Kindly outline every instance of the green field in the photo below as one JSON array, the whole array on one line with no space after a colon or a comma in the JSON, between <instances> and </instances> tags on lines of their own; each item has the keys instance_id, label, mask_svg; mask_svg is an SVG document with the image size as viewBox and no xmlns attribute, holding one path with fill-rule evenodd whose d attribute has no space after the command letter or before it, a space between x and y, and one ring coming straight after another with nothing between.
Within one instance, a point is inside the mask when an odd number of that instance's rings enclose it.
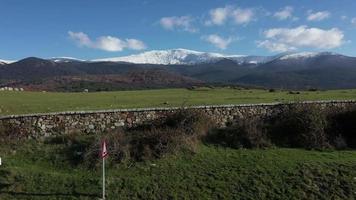
<instances>
[{"instance_id":1,"label":"green field","mask_svg":"<svg viewBox=\"0 0 356 200\"><path fill-rule=\"evenodd\" d=\"M202 105L232 104L251 103L284 102L289 101L314 100L347 100L356 99L356 90L337 90L309 92L300 92L300 94L291 94L287 91L270 92L267 90L249 90L241 89L219 88L214 89L206 88L199 88L194 90L182 89L170 89L150 90L128 91L88 93L53 93L31 92L0 92L0 115L22 114L29 113L41 113L61 111L90 110L129 108L156 107Z\"/></svg>"},{"instance_id":2,"label":"green field","mask_svg":"<svg viewBox=\"0 0 356 200\"><path fill-rule=\"evenodd\" d=\"M170 155L162 159L130 164L126 163L108 167L107 176L107 189L108 199L356 199L356 151L329 151L325 152L289 149L248 150L244 149L238 150L201 144L196 154L184 154ZM0 146L4 165L0 167L0 199L98 199L101 193L100 182L100 166L93 170L85 169L80 166L73 166L60 154L62 146L29 142L21 147Z\"/></svg>"}]
</instances>

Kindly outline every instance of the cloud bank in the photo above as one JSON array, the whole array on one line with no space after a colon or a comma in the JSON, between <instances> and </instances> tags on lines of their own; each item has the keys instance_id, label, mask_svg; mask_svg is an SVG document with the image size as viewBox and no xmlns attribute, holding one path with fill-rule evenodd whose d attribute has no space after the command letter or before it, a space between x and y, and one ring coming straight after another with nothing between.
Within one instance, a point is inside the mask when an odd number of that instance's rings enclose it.
<instances>
[{"instance_id":1,"label":"cloud bank","mask_svg":"<svg viewBox=\"0 0 356 200\"><path fill-rule=\"evenodd\" d=\"M272 52L283 52L292 50L296 50L299 48L309 48L326 49L330 49L335 48L341 46L344 42L344 33L337 28L328 29L328 30L316 28L309 28L306 26L300 26L298 27L289 29L287 28L276 28L267 30L263 34L266 40L257 42L258 46L265 48Z\"/></svg>"}]
</instances>

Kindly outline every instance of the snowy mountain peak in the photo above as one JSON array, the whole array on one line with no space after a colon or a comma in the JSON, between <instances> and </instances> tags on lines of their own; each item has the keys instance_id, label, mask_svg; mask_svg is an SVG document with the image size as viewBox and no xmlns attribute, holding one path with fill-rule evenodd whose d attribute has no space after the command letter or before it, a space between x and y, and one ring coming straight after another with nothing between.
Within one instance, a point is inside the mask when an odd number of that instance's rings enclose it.
<instances>
[{"instance_id":1,"label":"snowy mountain peak","mask_svg":"<svg viewBox=\"0 0 356 200\"><path fill-rule=\"evenodd\" d=\"M212 53L202 52L178 48L180 49L162 50L158 50L148 51L138 54L120 57L102 59L92 60L95 61L102 61L123 62L127 62L139 64L162 64L166 65L177 64L192 64L207 63L217 61L225 58L229 58L233 59L236 58L245 57L240 55L229 55L229 56L217 53Z\"/></svg>"}]
</instances>

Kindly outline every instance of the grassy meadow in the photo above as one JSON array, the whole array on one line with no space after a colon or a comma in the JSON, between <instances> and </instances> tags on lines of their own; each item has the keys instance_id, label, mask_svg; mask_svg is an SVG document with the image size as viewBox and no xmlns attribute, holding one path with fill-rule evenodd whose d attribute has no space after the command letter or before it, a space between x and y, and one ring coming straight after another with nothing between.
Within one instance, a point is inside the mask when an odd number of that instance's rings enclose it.
<instances>
[{"instance_id":1,"label":"grassy meadow","mask_svg":"<svg viewBox=\"0 0 356 200\"><path fill-rule=\"evenodd\" d=\"M216 88L197 88L192 90L184 89L167 89L149 90L127 91L106 92L80 93L22 92L0 92L0 115L22 114L35 113L41 113L63 111L92 110L110 109L131 108L156 107L203 105L233 104L254 103L283 102L291 101L312 100L347 100L356 99L356 90L346 90L314 91L300 91L299 94L294 93L292 94L287 91L281 91L269 92L268 90L250 89Z\"/></svg>"},{"instance_id":2,"label":"grassy meadow","mask_svg":"<svg viewBox=\"0 0 356 200\"><path fill-rule=\"evenodd\" d=\"M253 150L225 148L201 144L196 154L187 154L182 152L175 155L168 155L161 159L135 163L125 163L115 166L108 166L107 177L107 189L108 199L354 199L356 195L356 151L310 151L298 149L283 149ZM54 145L27 142L19 147L0 146L0 150L3 154L3 165L0 169L0 200L15 199L99 199L101 192L101 175L100 166L91 170L78 166L73 166L61 154L64 145Z\"/></svg>"}]
</instances>

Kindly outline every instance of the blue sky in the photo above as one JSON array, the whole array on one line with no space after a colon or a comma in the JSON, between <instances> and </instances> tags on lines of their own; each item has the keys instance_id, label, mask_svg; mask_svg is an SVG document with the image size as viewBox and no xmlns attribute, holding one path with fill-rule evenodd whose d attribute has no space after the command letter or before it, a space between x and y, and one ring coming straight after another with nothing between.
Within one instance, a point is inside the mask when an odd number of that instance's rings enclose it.
<instances>
[{"instance_id":1,"label":"blue sky","mask_svg":"<svg viewBox=\"0 0 356 200\"><path fill-rule=\"evenodd\" d=\"M0 0L0 59L19 59L30 56L44 57L69 56L78 58L87 59L121 56L149 50L179 48L183 48L201 51L210 51L228 54L271 55L286 51L331 51L356 56L356 0L238 0L234 1L212 0L182 0L178 1L160 0L21 0Z\"/></svg>"}]
</instances>

